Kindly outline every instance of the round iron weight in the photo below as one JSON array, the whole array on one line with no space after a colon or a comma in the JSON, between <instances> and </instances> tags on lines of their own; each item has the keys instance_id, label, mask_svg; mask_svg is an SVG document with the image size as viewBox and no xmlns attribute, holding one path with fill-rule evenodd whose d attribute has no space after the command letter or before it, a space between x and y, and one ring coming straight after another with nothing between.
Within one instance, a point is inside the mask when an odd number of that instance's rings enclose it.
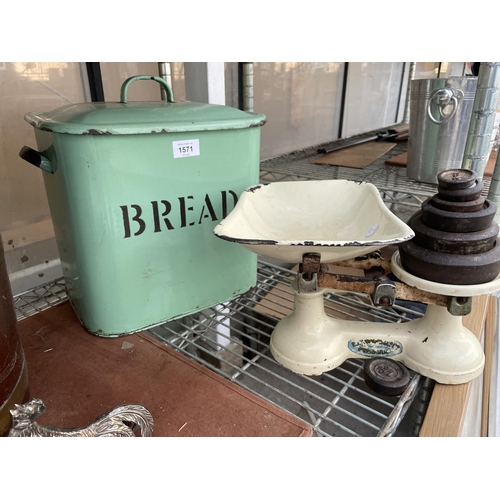
<instances>
[{"instance_id":1,"label":"round iron weight","mask_svg":"<svg viewBox=\"0 0 500 500\"><path fill-rule=\"evenodd\" d=\"M464 202L476 200L481 194L484 188L483 181L477 180L473 185L467 188L461 189L449 189L438 187L438 193L441 198L449 201L460 202Z\"/></svg>"},{"instance_id":2,"label":"round iron weight","mask_svg":"<svg viewBox=\"0 0 500 500\"><path fill-rule=\"evenodd\" d=\"M474 171L466 169L449 169L444 171L443 171L438 174L438 187L447 190L451 190L466 189L470 187L475 183L477 179L477 175Z\"/></svg>"},{"instance_id":3,"label":"round iron weight","mask_svg":"<svg viewBox=\"0 0 500 500\"><path fill-rule=\"evenodd\" d=\"M367 385L370 389L379 394L386 396L398 396L402 394L410 382L410 375L408 369L401 363L387 358L375 357L365 361L364 366L364 378Z\"/></svg>"},{"instance_id":4,"label":"round iron weight","mask_svg":"<svg viewBox=\"0 0 500 500\"><path fill-rule=\"evenodd\" d=\"M495 279L500 272L500 239L497 238L493 247L490 251L471 255L456 255L432 251L415 244L412 239L399 245L399 250L402 267L409 273L426 280L438 283L457 285L470 285L486 283Z\"/></svg>"},{"instance_id":5,"label":"round iron weight","mask_svg":"<svg viewBox=\"0 0 500 500\"><path fill-rule=\"evenodd\" d=\"M487 228L493 221L497 208L496 204L488 200L485 200L483 207L480 211L474 212L453 212L441 210L432 205L429 199L422 203L422 220L424 224L431 228L443 231L465 233L469 232L480 231Z\"/></svg>"},{"instance_id":6,"label":"round iron weight","mask_svg":"<svg viewBox=\"0 0 500 500\"><path fill-rule=\"evenodd\" d=\"M494 222L484 230L466 233L453 233L434 229L425 225L422 221L422 214L419 210L410 220L408 224L415 233L415 237L412 240L415 244L432 251L445 253L465 255L487 252L492 249L494 245L499 232L499 228L498 223Z\"/></svg>"},{"instance_id":7,"label":"round iron weight","mask_svg":"<svg viewBox=\"0 0 500 500\"><path fill-rule=\"evenodd\" d=\"M485 197L480 196L475 200L464 202L455 202L442 199L439 195L435 195L431 198L430 202L432 205L441 210L455 212L476 212L482 209L485 201Z\"/></svg>"}]
</instances>

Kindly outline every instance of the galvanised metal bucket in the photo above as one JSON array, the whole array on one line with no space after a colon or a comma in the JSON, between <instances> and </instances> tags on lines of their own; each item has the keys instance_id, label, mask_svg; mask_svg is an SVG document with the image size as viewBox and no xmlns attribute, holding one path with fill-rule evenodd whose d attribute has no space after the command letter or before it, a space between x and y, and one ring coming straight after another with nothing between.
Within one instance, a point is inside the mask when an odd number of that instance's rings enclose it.
<instances>
[{"instance_id":1,"label":"galvanised metal bucket","mask_svg":"<svg viewBox=\"0 0 500 500\"><path fill-rule=\"evenodd\" d=\"M472 112L477 82L477 77L451 77L445 78L415 80L411 82L411 94L407 170L408 177L424 183L437 184L437 174L443 170L461 168Z\"/></svg>"},{"instance_id":2,"label":"galvanised metal bucket","mask_svg":"<svg viewBox=\"0 0 500 500\"><path fill-rule=\"evenodd\" d=\"M225 106L173 101L172 91L165 81L157 77L139 76L123 82L120 103L104 102L65 106L48 113L27 115L26 120L34 126L39 152L24 147L20 156L43 169L43 175L69 298L81 322L90 333L110 337L123 335L227 301L249 290L256 282L256 257L238 246L218 239L213 234L214 226L227 216L246 187L259 181L260 126L267 120L264 115L245 112ZM167 91L168 102L127 102L127 87L138 79L155 80Z\"/></svg>"}]
</instances>

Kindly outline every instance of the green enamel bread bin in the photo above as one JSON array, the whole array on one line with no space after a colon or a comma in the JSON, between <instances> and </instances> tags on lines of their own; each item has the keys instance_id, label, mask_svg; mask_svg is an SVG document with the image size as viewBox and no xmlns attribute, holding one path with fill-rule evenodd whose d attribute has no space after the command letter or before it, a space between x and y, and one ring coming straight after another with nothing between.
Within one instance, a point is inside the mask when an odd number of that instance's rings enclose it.
<instances>
[{"instance_id":1,"label":"green enamel bread bin","mask_svg":"<svg viewBox=\"0 0 500 500\"><path fill-rule=\"evenodd\" d=\"M259 177L260 127L266 120L264 115L218 105L174 101L170 87L159 77L141 75L129 79L122 84L120 102L99 102L67 105L47 113L29 113L24 119L34 127L38 151L25 147L19 152L22 158L42 169L49 204L69 299L83 326L91 333L106 337L124 335L225 302L249 290L256 282L256 257L244 249L213 236L213 228L233 209L240 194L249 186L257 183ZM166 88L167 102L127 102L127 87L136 80L153 80Z\"/></svg>"}]
</instances>

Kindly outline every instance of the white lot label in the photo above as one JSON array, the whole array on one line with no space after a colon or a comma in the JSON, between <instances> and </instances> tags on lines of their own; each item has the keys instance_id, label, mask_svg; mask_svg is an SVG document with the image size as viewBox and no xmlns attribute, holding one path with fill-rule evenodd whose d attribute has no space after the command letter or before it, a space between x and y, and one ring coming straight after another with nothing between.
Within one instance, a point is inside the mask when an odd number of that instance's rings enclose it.
<instances>
[{"instance_id":1,"label":"white lot label","mask_svg":"<svg viewBox=\"0 0 500 500\"><path fill-rule=\"evenodd\" d=\"M177 141L173 141L172 145L173 147L173 154L174 158L179 158L193 156L199 156L200 154L199 139L193 139L191 140Z\"/></svg>"}]
</instances>

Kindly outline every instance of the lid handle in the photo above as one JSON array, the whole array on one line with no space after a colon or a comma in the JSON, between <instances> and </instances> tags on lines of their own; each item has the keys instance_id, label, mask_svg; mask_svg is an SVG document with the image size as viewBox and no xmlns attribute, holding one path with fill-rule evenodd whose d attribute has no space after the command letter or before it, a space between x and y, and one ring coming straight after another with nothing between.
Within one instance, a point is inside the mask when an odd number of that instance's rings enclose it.
<instances>
[{"instance_id":1,"label":"lid handle","mask_svg":"<svg viewBox=\"0 0 500 500\"><path fill-rule=\"evenodd\" d=\"M120 103L127 103L127 91L130 84L135 81L140 80L153 80L163 86L166 92L168 102L174 102L172 89L171 88L166 81L161 78L156 76L144 75L139 75L128 78L122 85L120 93Z\"/></svg>"}]
</instances>

